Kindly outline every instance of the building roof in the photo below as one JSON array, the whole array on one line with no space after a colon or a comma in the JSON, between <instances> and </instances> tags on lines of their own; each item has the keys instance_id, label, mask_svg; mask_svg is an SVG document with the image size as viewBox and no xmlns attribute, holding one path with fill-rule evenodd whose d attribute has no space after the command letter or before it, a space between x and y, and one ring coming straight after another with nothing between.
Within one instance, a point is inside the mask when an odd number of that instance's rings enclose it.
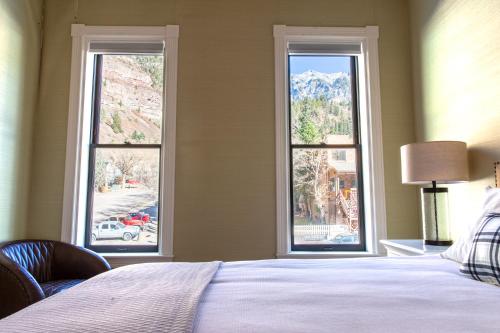
<instances>
[{"instance_id":1,"label":"building roof","mask_svg":"<svg viewBox=\"0 0 500 333\"><path fill-rule=\"evenodd\" d=\"M326 141L327 144L351 144L353 143L353 139L352 136L346 135L340 135L337 134L333 135L328 135Z\"/></svg>"},{"instance_id":2,"label":"building roof","mask_svg":"<svg viewBox=\"0 0 500 333\"><path fill-rule=\"evenodd\" d=\"M331 160L329 164L332 167L338 172L336 173L355 173L356 171L356 164L354 160Z\"/></svg>"}]
</instances>

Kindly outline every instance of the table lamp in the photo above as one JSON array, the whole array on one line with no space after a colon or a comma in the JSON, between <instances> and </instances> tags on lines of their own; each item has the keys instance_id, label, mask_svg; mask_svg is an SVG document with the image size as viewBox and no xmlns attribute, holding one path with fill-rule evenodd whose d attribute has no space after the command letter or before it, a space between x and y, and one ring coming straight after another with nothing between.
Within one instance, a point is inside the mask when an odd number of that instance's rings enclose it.
<instances>
[{"instance_id":1,"label":"table lamp","mask_svg":"<svg viewBox=\"0 0 500 333\"><path fill-rule=\"evenodd\" d=\"M448 189L445 187L437 187L437 184L443 184L463 182L468 180L468 173L467 150L466 143L457 141L431 141L433 142L414 143L402 146L401 151L402 179L402 184L414 184L419 185L432 183L432 188L421 188L422 221L423 223L425 245L452 245L448 216Z\"/></svg>"}]
</instances>

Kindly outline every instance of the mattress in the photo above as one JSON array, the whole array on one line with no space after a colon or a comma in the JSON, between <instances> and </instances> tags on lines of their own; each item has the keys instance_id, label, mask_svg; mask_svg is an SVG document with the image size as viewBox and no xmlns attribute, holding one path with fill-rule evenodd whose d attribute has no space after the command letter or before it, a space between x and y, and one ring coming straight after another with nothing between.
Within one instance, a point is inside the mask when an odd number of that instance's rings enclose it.
<instances>
[{"instance_id":1,"label":"mattress","mask_svg":"<svg viewBox=\"0 0 500 333\"><path fill-rule=\"evenodd\" d=\"M195 321L194 333L232 332L427 332L500 332L500 288L467 278L460 274L457 263L435 256L318 260L298 260L288 259L224 263L209 284L200 301Z\"/></svg>"},{"instance_id":2,"label":"mattress","mask_svg":"<svg viewBox=\"0 0 500 333\"><path fill-rule=\"evenodd\" d=\"M0 321L0 332L170 332L220 333L225 332L385 332L500 332L500 288L470 279L460 274L456 263L436 256L317 260L300 260L292 259L200 264L174 263L131 265L102 274L68 290L46 299Z\"/></svg>"}]
</instances>

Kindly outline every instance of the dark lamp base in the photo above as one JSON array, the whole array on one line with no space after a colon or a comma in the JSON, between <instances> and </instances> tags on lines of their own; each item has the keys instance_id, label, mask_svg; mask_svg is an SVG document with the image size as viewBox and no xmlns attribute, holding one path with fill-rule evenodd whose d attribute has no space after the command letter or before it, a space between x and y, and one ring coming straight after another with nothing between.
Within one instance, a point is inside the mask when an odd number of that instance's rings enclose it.
<instances>
[{"instance_id":1,"label":"dark lamp base","mask_svg":"<svg viewBox=\"0 0 500 333\"><path fill-rule=\"evenodd\" d=\"M449 246L453 244L454 243L450 240L425 240L425 245L443 246Z\"/></svg>"}]
</instances>

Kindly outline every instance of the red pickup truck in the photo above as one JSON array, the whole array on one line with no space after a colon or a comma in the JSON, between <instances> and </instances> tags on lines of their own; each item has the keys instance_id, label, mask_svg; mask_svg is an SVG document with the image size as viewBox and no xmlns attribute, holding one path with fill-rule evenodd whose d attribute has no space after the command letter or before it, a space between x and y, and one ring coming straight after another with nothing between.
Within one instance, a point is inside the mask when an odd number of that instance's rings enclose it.
<instances>
[{"instance_id":1,"label":"red pickup truck","mask_svg":"<svg viewBox=\"0 0 500 333\"><path fill-rule=\"evenodd\" d=\"M120 221L125 225L134 226L138 226L142 228L144 224L150 222L150 218L149 214L147 214L140 212L131 212L125 217Z\"/></svg>"}]
</instances>

